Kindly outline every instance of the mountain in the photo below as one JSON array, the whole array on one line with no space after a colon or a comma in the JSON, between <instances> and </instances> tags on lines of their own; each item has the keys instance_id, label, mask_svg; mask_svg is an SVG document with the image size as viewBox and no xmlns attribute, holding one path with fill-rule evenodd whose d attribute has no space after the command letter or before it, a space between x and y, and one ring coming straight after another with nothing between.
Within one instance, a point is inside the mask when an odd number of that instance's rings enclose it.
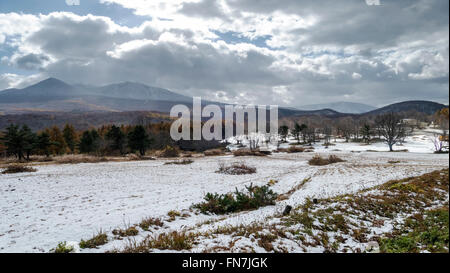
<instances>
[{"instance_id":1,"label":"mountain","mask_svg":"<svg viewBox=\"0 0 450 273\"><path fill-rule=\"evenodd\" d=\"M376 107L360 103L346 102L336 102L334 103L307 105L299 107L299 109L306 110L313 110L330 109L341 113L360 114L368 112L376 109Z\"/></svg>"},{"instance_id":2,"label":"mountain","mask_svg":"<svg viewBox=\"0 0 450 273\"><path fill-rule=\"evenodd\" d=\"M192 98L164 89L131 82L126 82L97 87L79 84L71 85L54 78L50 78L22 89L11 89L0 91L0 118L7 116L22 114L37 114L56 115L62 113L108 113L152 111L163 113L169 113L172 107L178 103L192 107ZM356 116L375 115L387 112L403 112L414 111L432 114L446 105L428 101L408 101L390 105L377 109L365 104L343 102L305 106L300 110L293 108L279 107L279 118L295 118L307 116L334 118L349 116L358 117ZM225 104L215 102L203 101L204 105L213 103L223 108Z\"/></svg>"},{"instance_id":3,"label":"mountain","mask_svg":"<svg viewBox=\"0 0 450 273\"><path fill-rule=\"evenodd\" d=\"M192 98L161 88L152 87L137 83L127 82L98 87L83 85L70 85L58 79L50 78L34 85L21 89L11 89L0 91L0 112L7 114L17 114L35 112L74 112L97 111L117 112L124 111L155 111L168 112L174 104L187 103L192 103Z\"/></svg>"},{"instance_id":4,"label":"mountain","mask_svg":"<svg viewBox=\"0 0 450 273\"><path fill-rule=\"evenodd\" d=\"M406 102L395 103L366 113L363 115L377 115L390 112L397 112L395 113L404 112L415 111L420 113L424 113L428 115L432 115L443 108L448 107L448 106L439 103L428 101L404 101Z\"/></svg>"}]
</instances>

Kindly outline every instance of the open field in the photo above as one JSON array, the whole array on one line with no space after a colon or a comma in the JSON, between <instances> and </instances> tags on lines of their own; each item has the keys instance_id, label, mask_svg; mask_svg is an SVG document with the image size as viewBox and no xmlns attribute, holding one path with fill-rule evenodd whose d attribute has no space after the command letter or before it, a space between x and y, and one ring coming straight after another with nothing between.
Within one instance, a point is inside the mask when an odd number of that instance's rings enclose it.
<instances>
[{"instance_id":1,"label":"open field","mask_svg":"<svg viewBox=\"0 0 450 273\"><path fill-rule=\"evenodd\" d=\"M416 176L449 167L448 155L407 152L350 152L345 143L324 149L317 145L315 153L278 153L265 157L243 157L223 156L194 158L192 164L180 165L166 164L169 160L161 159L149 161L114 162L67 165L46 164L34 166L38 171L33 173L0 175L0 211L2 218L0 225L0 252L48 252L60 242L78 242L82 239L88 239L101 230L107 233L108 243L95 249L83 249L84 252L118 251L129 244L129 238L123 239L112 234L113 229L129 227L139 223L146 217L160 218L164 226L145 231L138 227L139 234L132 237L132 242L138 242L147 236L174 231L183 231L209 233L220 228L247 225L256 225L281 214L286 205L297 207L305 203L308 198L322 199L345 194L350 194L382 184L390 180ZM207 192L228 193L251 184L261 186L266 184L272 179L272 189L279 194L285 194L285 198L276 202L275 206L264 207L254 211L241 212L223 216L205 215L189 208L192 204L201 202ZM234 236L222 235L203 240L188 251L252 251L263 252L268 250L258 245L255 240L240 240L236 247L224 248ZM256 173L236 176L216 173L220 164L229 164L244 161L246 165L256 168ZM310 166L307 162L316 154L326 155L331 153L337 155L347 162L324 166ZM291 242L281 248L287 251L324 251L324 248L305 248Z\"/></svg>"}]
</instances>

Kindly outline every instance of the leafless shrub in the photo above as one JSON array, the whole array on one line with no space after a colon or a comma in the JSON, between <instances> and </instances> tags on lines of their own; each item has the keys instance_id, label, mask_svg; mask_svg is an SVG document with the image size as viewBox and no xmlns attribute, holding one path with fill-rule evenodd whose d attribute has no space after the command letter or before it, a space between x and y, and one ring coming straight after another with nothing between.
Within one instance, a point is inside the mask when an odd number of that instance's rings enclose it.
<instances>
[{"instance_id":1,"label":"leafless shrub","mask_svg":"<svg viewBox=\"0 0 450 273\"><path fill-rule=\"evenodd\" d=\"M219 169L215 172L218 173L232 175L243 175L256 173L256 168L247 166L243 163L234 163L228 166L223 163L219 163Z\"/></svg>"},{"instance_id":2,"label":"leafless shrub","mask_svg":"<svg viewBox=\"0 0 450 273\"><path fill-rule=\"evenodd\" d=\"M322 166L337 163L341 162L345 162L345 161L338 157L334 155L331 155L327 158L322 158L321 156L317 155L316 154L313 158L308 161L309 165L318 166Z\"/></svg>"}]
</instances>

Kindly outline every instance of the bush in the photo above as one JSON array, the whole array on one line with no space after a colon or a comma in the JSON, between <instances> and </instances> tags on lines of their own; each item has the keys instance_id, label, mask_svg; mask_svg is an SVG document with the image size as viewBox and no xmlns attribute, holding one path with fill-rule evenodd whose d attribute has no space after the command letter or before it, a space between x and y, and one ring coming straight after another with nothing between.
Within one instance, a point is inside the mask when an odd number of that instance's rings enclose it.
<instances>
[{"instance_id":1,"label":"bush","mask_svg":"<svg viewBox=\"0 0 450 273\"><path fill-rule=\"evenodd\" d=\"M166 146L166 148L161 152L160 156L162 157L171 158L175 157L179 157L179 151L174 147L170 146Z\"/></svg>"},{"instance_id":2,"label":"bush","mask_svg":"<svg viewBox=\"0 0 450 273\"><path fill-rule=\"evenodd\" d=\"M135 236L139 234L139 231L134 226L126 229L114 229L112 232L112 234L120 237L124 237Z\"/></svg>"},{"instance_id":3,"label":"bush","mask_svg":"<svg viewBox=\"0 0 450 273\"><path fill-rule=\"evenodd\" d=\"M17 173L32 172L36 172L37 170L31 167L30 167L23 165L15 164L13 165L7 166L7 168L1 173L4 174L12 174Z\"/></svg>"},{"instance_id":4,"label":"bush","mask_svg":"<svg viewBox=\"0 0 450 273\"><path fill-rule=\"evenodd\" d=\"M215 194L209 193L204 197L205 202L193 205L193 207L198 209L205 214L209 213L220 214L224 214L248 210L257 209L264 206L274 205L278 195L270 189L268 185L262 187L250 185L251 186L246 187L247 193L240 192L237 188L234 193L222 194Z\"/></svg>"},{"instance_id":5,"label":"bush","mask_svg":"<svg viewBox=\"0 0 450 273\"><path fill-rule=\"evenodd\" d=\"M53 253L60 254L65 254L70 253L74 251L74 247L72 246L68 246L66 242L59 242L56 248L51 250Z\"/></svg>"},{"instance_id":6,"label":"bush","mask_svg":"<svg viewBox=\"0 0 450 273\"><path fill-rule=\"evenodd\" d=\"M305 152L306 149L302 147L292 146L286 149L284 148L280 148L279 147L278 152L295 153L300 153Z\"/></svg>"},{"instance_id":7,"label":"bush","mask_svg":"<svg viewBox=\"0 0 450 273\"><path fill-rule=\"evenodd\" d=\"M341 162L345 162L345 160L343 160L340 158L334 155L331 155L327 158L322 158L321 156L317 155L316 154L313 158L308 161L309 165L318 166L322 166L337 163Z\"/></svg>"},{"instance_id":8,"label":"bush","mask_svg":"<svg viewBox=\"0 0 450 273\"><path fill-rule=\"evenodd\" d=\"M107 234L101 231L99 233L92 238L88 240L81 240L80 244L80 248L84 249L87 248L95 248L102 245L106 244L108 241Z\"/></svg>"},{"instance_id":9,"label":"bush","mask_svg":"<svg viewBox=\"0 0 450 273\"><path fill-rule=\"evenodd\" d=\"M139 227L143 229L144 231L148 231L151 226L161 227L165 224L160 220L162 219L156 218L145 218L140 222Z\"/></svg>"},{"instance_id":10,"label":"bush","mask_svg":"<svg viewBox=\"0 0 450 273\"><path fill-rule=\"evenodd\" d=\"M231 175L241 175L252 174L256 173L256 168L247 166L243 163L234 163L228 166L224 164L220 164L219 166L219 170L216 171L216 173L226 174Z\"/></svg>"},{"instance_id":11,"label":"bush","mask_svg":"<svg viewBox=\"0 0 450 273\"><path fill-rule=\"evenodd\" d=\"M233 152L233 155L237 157L240 156L266 156L271 154L271 152L269 151L251 150L249 149L240 149Z\"/></svg>"}]
</instances>

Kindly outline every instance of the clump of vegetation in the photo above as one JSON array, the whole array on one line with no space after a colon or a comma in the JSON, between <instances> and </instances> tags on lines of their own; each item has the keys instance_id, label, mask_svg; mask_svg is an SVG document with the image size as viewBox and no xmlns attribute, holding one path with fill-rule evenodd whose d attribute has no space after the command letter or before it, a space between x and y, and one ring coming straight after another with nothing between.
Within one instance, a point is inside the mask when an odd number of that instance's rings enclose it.
<instances>
[{"instance_id":1,"label":"clump of vegetation","mask_svg":"<svg viewBox=\"0 0 450 273\"><path fill-rule=\"evenodd\" d=\"M150 253L153 249L166 250L174 250L178 251L191 249L194 243L195 235L182 232L172 231L174 232L160 234L157 236L148 236L142 241L138 243L135 241L130 241L126 247L119 252L126 253Z\"/></svg>"},{"instance_id":2,"label":"clump of vegetation","mask_svg":"<svg viewBox=\"0 0 450 273\"><path fill-rule=\"evenodd\" d=\"M278 196L277 193L273 192L268 185L262 186L255 186L251 185L245 188L247 192L242 192L237 189L234 193L222 194L216 194L209 193L204 197L205 202L193 205L193 207L199 209L203 213L226 214L241 211L257 209L265 206L274 205Z\"/></svg>"},{"instance_id":3,"label":"clump of vegetation","mask_svg":"<svg viewBox=\"0 0 450 273\"><path fill-rule=\"evenodd\" d=\"M125 229L115 229L112 231L113 235L121 237L125 237L134 236L138 235L139 233L138 229L136 227L132 226Z\"/></svg>"},{"instance_id":4,"label":"clump of vegetation","mask_svg":"<svg viewBox=\"0 0 450 273\"><path fill-rule=\"evenodd\" d=\"M188 165L193 163L194 161L189 159L185 159L180 161L166 162L165 165Z\"/></svg>"},{"instance_id":5,"label":"clump of vegetation","mask_svg":"<svg viewBox=\"0 0 450 273\"><path fill-rule=\"evenodd\" d=\"M6 168L3 172L2 170L2 174L11 174L18 173L30 172L34 172L38 171L34 168L27 166L18 164L14 164L6 167Z\"/></svg>"},{"instance_id":6,"label":"clump of vegetation","mask_svg":"<svg viewBox=\"0 0 450 273\"><path fill-rule=\"evenodd\" d=\"M204 152L204 155L207 156L217 156L224 155L225 153L225 151L221 149L210 149L212 150L208 150Z\"/></svg>"},{"instance_id":7,"label":"clump of vegetation","mask_svg":"<svg viewBox=\"0 0 450 273\"><path fill-rule=\"evenodd\" d=\"M395 160L396 161L392 160L387 162L389 163L387 164L396 164L401 163L401 161Z\"/></svg>"},{"instance_id":8,"label":"clump of vegetation","mask_svg":"<svg viewBox=\"0 0 450 273\"><path fill-rule=\"evenodd\" d=\"M80 244L80 248L84 249L89 248L96 248L99 246L106 244L108 241L108 239L107 234L101 231L99 231L99 233L92 238L88 240L81 240Z\"/></svg>"},{"instance_id":9,"label":"clump of vegetation","mask_svg":"<svg viewBox=\"0 0 450 273\"><path fill-rule=\"evenodd\" d=\"M295 146L291 146L288 148L280 148L276 151L278 152L295 153L302 153L306 151L306 149L302 147Z\"/></svg>"},{"instance_id":10,"label":"clump of vegetation","mask_svg":"<svg viewBox=\"0 0 450 273\"><path fill-rule=\"evenodd\" d=\"M72 164L89 163L93 163L108 162L108 159L105 157L90 156L84 155L68 155L60 157L56 161L56 163L61 164Z\"/></svg>"},{"instance_id":11,"label":"clump of vegetation","mask_svg":"<svg viewBox=\"0 0 450 273\"><path fill-rule=\"evenodd\" d=\"M74 247L73 246L69 246L68 247L67 242L59 242L56 248L51 250L53 253L60 254L65 254L70 253L74 251Z\"/></svg>"},{"instance_id":12,"label":"clump of vegetation","mask_svg":"<svg viewBox=\"0 0 450 273\"><path fill-rule=\"evenodd\" d=\"M327 158L322 158L321 156L317 155L316 154L313 158L308 161L309 165L316 166L322 166L337 163L341 162L345 162L346 161L334 155L331 155Z\"/></svg>"},{"instance_id":13,"label":"clump of vegetation","mask_svg":"<svg viewBox=\"0 0 450 273\"><path fill-rule=\"evenodd\" d=\"M242 156L266 156L271 154L271 152L269 151L265 151L246 149L239 149L235 151L234 150L233 155L237 157Z\"/></svg>"},{"instance_id":14,"label":"clump of vegetation","mask_svg":"<svg viewBox=\"0 0 450 273\"><path fill-rule=\"evenodd\" d=\"M247 166L243 163L234 163L228 166L222 163L219 165L219 169L216 172L216 173L232 175L243 175L252 174L256 173L256 168Z\"/></svg>"},{"instance_id":15,"label":"clump of vegetation","mask_svg":"<svg viewBox=\"0 0 450 273\"><path fill-rule=\"evenodd\" d=\"M166 147L160 154L161 158L162 157L170 158L179 157L179 153L178 149L172 146L166 146Z\"/></svg>"},{"instance_id":16,"label":"clump of vegetation","mask_svg":"<svg viewBox=\"0 0 450 273\"><path fill-rule=\"evenodd\" d=\"M148 231L150 228L150 227L154 226L158 227L162 227L164 224L161 219L157 218L145 218L139 223L139 227L143 229L144 231Z\"/></svg>"},{"instance_id":17,"label":"clump of vegetation","mask_svg":"<svg viewBox=\"0 0 450 273\"><path fill-rule=\"evenodd\" d=\"M167 215L170 217L169 222L171 222L175 220L177 216L178 217L182 216L180 212L178 211L172 210L170 211L169 211Z\"/></svg>"}]
</instances>

